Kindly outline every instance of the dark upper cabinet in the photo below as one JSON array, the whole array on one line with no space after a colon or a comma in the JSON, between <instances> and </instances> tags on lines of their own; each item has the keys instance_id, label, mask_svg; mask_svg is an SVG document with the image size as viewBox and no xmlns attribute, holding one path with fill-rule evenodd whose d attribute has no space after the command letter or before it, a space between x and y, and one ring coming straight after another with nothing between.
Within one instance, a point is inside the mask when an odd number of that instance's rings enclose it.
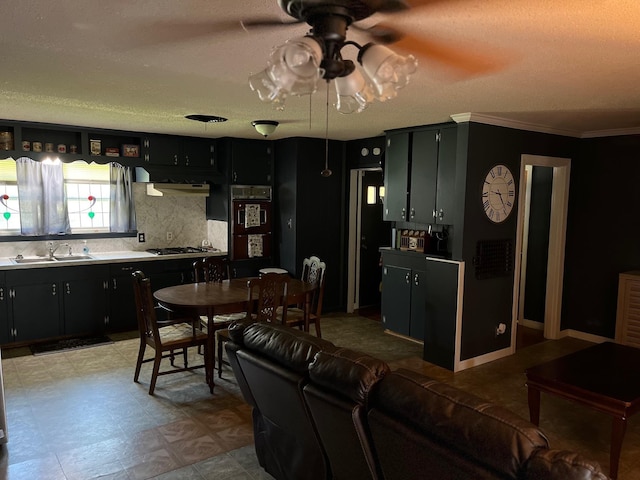
<instances>
[{"instance_id":1,"label":"dark upper cabinet","mask_svg":"<svg viewBox=\"0 0 640 480\"><path fill-rule=\"evenodd\" d=\"M273 173L273 147L271 142L263 140L227 139L225 155L228 163L229 182L232 184L243 185L272 185Z\"/></svg>"},{"instance_id":2,"label":"dark upper cabinet","mask_svg":"<svg viewBox=\"0 0 640 480\"><path fill-rule=\"evenodd\" d=\"M384 177L385 191L383 216L383 220L392 221L407 221L409 156L411 134L407 132L390 134L387 137L387 141L385 165Z\"/></svg>"},{"instance_id":3,"label":"dark upper cabinet","mask_svg":"<svg viewBox=\"0 0 640 480\"><path fill-rule=\"evenodd\" d=\"M216 139L188 137L165 135L145 135L143 138L143 158L144 162L152 165L160 165L190 167L209 167L217 170L216 157Z\"/></svg>"},{"instance_id":4,"label":"dark upper cabinet","mask_svg":"<svg viewBox=\"0 0 640 480\"><path fill-rule=\"evenodd\" d=\"M457 131L455 126L389 133L387 137L387 146L385 166L385 181L384 220L393 221L406 221L425 224L434 224L453 225L453 207L455 199L455 175Z\"/></svg>"}]
</instances>

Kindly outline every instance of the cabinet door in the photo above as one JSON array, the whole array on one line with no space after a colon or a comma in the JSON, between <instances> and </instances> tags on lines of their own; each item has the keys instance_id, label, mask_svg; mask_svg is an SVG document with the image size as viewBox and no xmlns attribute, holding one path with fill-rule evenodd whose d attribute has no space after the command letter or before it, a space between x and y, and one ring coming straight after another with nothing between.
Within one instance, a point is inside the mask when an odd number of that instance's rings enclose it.
<instances>
[{"instance_id":1,"label":"cabinet door","mask_svg":"<svg viewBox=\"0 0 640 480\"><path fill-rule=\"evenodd\" d=\"M411 272L411 306L410 323L409 336L418 340L424 341L425 334L426 312L427 305L426 284L426 270L414 269Z\"/></svg>"},{"instance_id":2,"label":"cabinet door","mask_svg":"<svg viewBox=\"0 0 640 480\"><path fill-rule=\"evenodd\" d=\"M438 130L422 130L413 132L412 142L411 183L409 206L410 210L408 221L422 223L433 223L436 206L436 186L438 171Z\"/></svg>"},{"instance_id":3,"label":"cabinet door","mask_svg":"<svg viewBox=\"0 0 640 480\"><path fill-rule=\"evenodd\" d=\"M179 165L179 156L181 145L180 137L164 135L147 135L143 141L143 153L144 161L150 164L161 165Z\"/></svg>"},{"instance_id":4,"label":"cabinet door","mask_svg":"<svg viewBox=\"0 0 640 480\"><path fill-rule=\"evenodd\" d=\"M213 168L217 167L215 160L215 141L212 139L200 138L184 137L182 143L182 148L180 156L180 165L190 166L207 167Z\"/></svg>"},{"instance_id":5,"label":"cabinet door","mask_svg":"<svg viewBox=\"0 0 640 480\"><path fill-rule=\"evenodd\" d=\"M233 139L231 149L231 183L241 185L271 185L272 177L273 158L271 144L261 140L241 140Z\"/></svg>"},{"instance_id":6,"label":"cabinet door","mask_svg":"<svg viewBox=\"0 0 640 480\"><path fill-rule=\"evenodd\" d=\"M387 148L385 156L384 180L385 190L383 220L390 221L407 221L408 179L409 141L410 137L410 133L399 133L387 135Z\"/></svg>"},{"instance_id":7,"label":"cabinet door","mask_svg":"<svg viewBox=\"0 0 640 480\"><path fill-rule=\"evenodd\" d=\"M382 320L386 328L397 333L408 336L410 335L411 301L411 269L401 267L385 265L383 268L383 278L381 306Z\"/></svg>"},{"instance_id":8,"label":"cabinet door","mask_svg":"<svg viewBox=\"0 0 640 480\"><path fill-rule=\"evenodd\" d=\"M10 312L13 319L13 340L18 342L61 336L60 299L60 284L53 282L43 282L33 284L10 286Z\"/></svg>"},{"instance_id":9,"label":"cabinet door","mask_svg":"<svg viewBox=\"0 0 640 480\"><path fill-rule=\"evenodd\" d=\"M5 285L4 280L4 275L2 272L0 275L0 344L7 344L10 340L11 324L10 324L8 315L7 298L8 292Z\"/></svg>"},{"instance_id":10,"label":"cabinet door","mask_svg":"<svg viewBox=\"0 0 640 480\"><path fill-rule=\"evenodd\" d=\"M456 149L457 145L457 129L453 127L451 128L443 128L440 132L440 139L438 147L438 160L437 179L436 202L436 223L446 225L454 225L453 215L455 202Z\"/></svg>"},{"instance_id":11,"label":"cabinet door","mask_svg":"<svg viewBox=\"0 0 640 480\"><path fill-rule=\"evenodd\" d=\"M427 261L425 282L426 300L426 316L423 359L448 369L454 369L458 287L458 264L438 261Z\"/></svg>"},{"instance_id":12,"label":"cabinet door","mask_svg":"<svg viewBox=\"0 0 640 480\"><path fill-rule=\"evenodd\" d=\"M118 264L110 266L109 305L109 315L108 330L116 332L123 331L137 330L137 317L136 312L132 278L131 274L137 270L144 270L144 266L136 264Z\"/></svg>"},{"instance_id":13,"label":"cabinet door","mask_svg":"<svg viewBox=\"0 0 640 480\"><path fill-rule=\"evenodd\" d=\"M108 266L95 266L93 267L74 267L67 269L66 278L62 283L62 290L64 321L64 335L96 334L105 330L105 320L107 312Z\"/></svg>"}]
</instances>

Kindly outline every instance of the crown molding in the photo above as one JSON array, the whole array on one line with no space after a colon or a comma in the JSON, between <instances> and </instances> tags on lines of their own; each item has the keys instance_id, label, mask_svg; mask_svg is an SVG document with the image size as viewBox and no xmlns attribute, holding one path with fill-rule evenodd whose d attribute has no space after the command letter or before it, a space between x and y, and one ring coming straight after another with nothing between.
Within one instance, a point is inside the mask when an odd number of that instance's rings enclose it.
<instances>
[{"instance_id":1,"label":"crown molding","mask_svg":"<svg viewBox=\"0 0 640 480\"><path fill-rule=\"evenodd\" d=\"M640 127L634 128L604 130L583 132L575 130L557 128L510 119L483 114L467 112L458 114L450 115L451 119L457 123L471 122L503 127L529 131L579 138L594 138L612 136L635 135L640 134Z\"/></svg>"}]
</instances>

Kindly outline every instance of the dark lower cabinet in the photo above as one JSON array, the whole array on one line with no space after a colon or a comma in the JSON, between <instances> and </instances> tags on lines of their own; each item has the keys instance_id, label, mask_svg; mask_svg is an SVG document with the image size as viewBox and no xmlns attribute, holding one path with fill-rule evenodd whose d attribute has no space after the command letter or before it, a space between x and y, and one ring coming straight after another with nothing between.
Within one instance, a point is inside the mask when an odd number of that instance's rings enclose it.
<instances>
[{"instance_id":1,"label":"dark lower cabinet","mask_svg":"<svg viewBox=\"0 0 640 480\"><path fill-rule=\"evenodd\" d=\"M21 343L39 339L60 336L62 331L61 314L60 310L61 302L60 298L61 288L59 278L55 269L34 269L6 272L6 283L8 294L8 313L9 341Z\"/></svg>"},{"instance_id":2,"label":"dark lower cabinet","mask_svg":"<svg viewBox=\"0 0 640 480\"><path fill-rule=\"evenodd\" d=\"M383 270L382 317L385 327L391 331L422 341L424 337L424 322L425 290L423 285L425 272L421 270L391 265L384 265Z\"/></svg>"},{"instance_id":3,"label":"dark lower cabinet","mask_svg":"<svg viewBox=\"0 0 640 480\"><path fill-rule=\"evenodd\" d=\"M157 260L142 262L113 264L109 266L109 313L106 327L107 331L115 332L138 330L133 288L132 273L138 269L150 278L153 291L169 286L194 282L193 265L195 258L185 259ZM158 310L159 319L163 319L166 315L162 310Z\"/></svg>"},{"instance_id":4,"label":"dark lower cabinet","mask_svg":"<svg viewBox=\"0 0 640 480\"><path fill-rule=\"evenodd\" d=\"M451 261L438 259L414 252L406 252L388 249L383 249L382 320L387 330L424 342L424 359L430 362L448 369L454 368L457 319L459 263Z\"/></svg>"},{"instance_id":5,"label":"dark lower cabinet","mask_svg":"<svg viewBox=\"0 0 640 480\"><path fill-rule=\"evenodd\" d=\"M11 344L24 344L55 338L137 330L137 319L131 273L139 269L151 278L153 290L164 287L193 281L193 258L186 259L156 260L142 262L22 269L2 272L0 276L0 345Z\"/></svg>"},{"instance_id":6,"label":"dark lower cabinet","mask_svg":"<svg viewBox=\"0 0 640 480\"><path fill-rule=\"evenodd\" d=\"M8 294L6 286L5 273L0 271L0 346L9 342L9 333L10 331L8 313L7 308L8 298Z\"/></svg>"},{"instance_id":7,"label":"dark lower cabinet","mask_svg":"<svg viewBox=\"0 0 640 480\"><path fill-rule=\"evenodd\" d=\"M107 265L96 265L90 266L66 267L61 275L64 279L62 283L62 304L63 334L67 336L76 335L93 334L104 331L108 316L108 305L107 307L109 270Z\"/></svg>"}]
</instances>

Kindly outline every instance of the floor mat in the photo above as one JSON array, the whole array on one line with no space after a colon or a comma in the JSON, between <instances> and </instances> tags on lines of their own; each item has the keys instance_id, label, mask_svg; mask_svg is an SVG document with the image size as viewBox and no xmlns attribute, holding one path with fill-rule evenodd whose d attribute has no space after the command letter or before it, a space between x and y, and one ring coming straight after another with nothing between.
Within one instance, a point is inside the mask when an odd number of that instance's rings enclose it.
<instances>
[{"instance_id":1,"label":"floor mat","mask_svg":"<svg viewBox=\"0 0 640 480\"><path fill-rule=\"evenodd\" d=\"M113 342L108 336L100 336L98 337L76 338L57 341L55 342L35 345L31 345L30 349L33 355L40 355L59 352L65 350L70 350L87 348L99 345L112 344Z\"/></svg>"}]
</instances>

